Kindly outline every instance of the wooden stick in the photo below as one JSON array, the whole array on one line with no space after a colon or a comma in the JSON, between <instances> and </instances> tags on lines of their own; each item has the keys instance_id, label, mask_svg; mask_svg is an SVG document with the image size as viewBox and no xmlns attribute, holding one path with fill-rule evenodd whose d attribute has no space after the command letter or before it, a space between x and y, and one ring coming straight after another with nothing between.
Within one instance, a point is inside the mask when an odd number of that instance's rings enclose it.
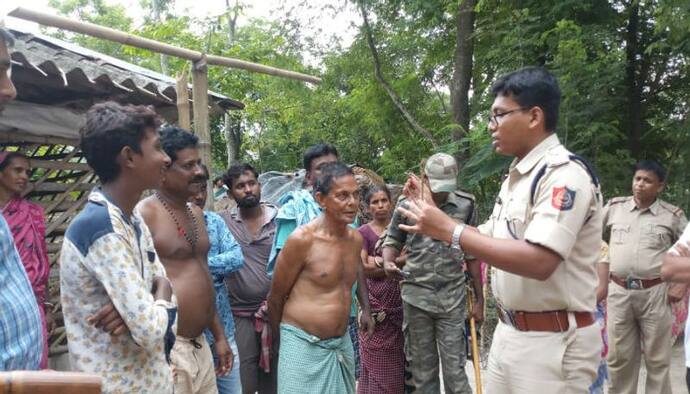
<instances>
[{"instance_id":1,"label":"wooden stick","mask_svg":"<svg viewBox=\"0 0 690 394\"><path fill-rule=\"evenodd\" d=\"M84 193L80 199L76 201L72 207L65 211L56 219L51 222L46 229L46 235L50 234L60 225L65 222L69 219L71 215L83 206L88 200L89 193Z\"/></svg>"},{"instance_id":2,"label":"wooden stick","mask_svg":"<svg viewBox=\"0 0 690 394\"><path fill-rule=\"evenodd\" d=\"M472 311L474 306L473 299L473 295L472 291L467 291L466 296L467 296L469 308L468 308L470 315L470 325L472 345L472 355L474 370L476 391L476 394L482 394L482 388L480 367L479 354L479 347L477 341L475 318L472 315Z\"/></svg>"},{"instance_id":3,"label":"wooden stick","mask_svg":"<svg viewBox=\"0 0 690 394\"><path fill-rule=\"evenodd\" d=\"M204 59L194 63L192 68L193 102L194 132L199 138L199 148L201 160L208 168L212 168L211 146L208 113L208 83L207 66ZM212 209L213 205L213 190L210 178L207 182L207 192L206 209Z\"/></svg>"},{"instance_id":4,"label":"wooden stick","mask_svg":"<svg viewBox=\"0 0 690 394\"><path fill-rule=\"evenodd\" d=\"M52 212L54 208L55 208L65 200L71 192L76 190L88 192L95 186L95 184L87 183L89 178L94 175L91 173L87 173L78 179L77 182L70 184L64 184L69 187L62 190L57 190L62 192L44 211L46 216ZM50 233L46 230L47 237ZM47 186L45 184L41 186Z\"/></svg>"},{"instance_id":5,"label":"wooden stick","mask_svg":"<svg viewBox=\"0 0 690 394\"><path fill-rule=\"evenodd\" d=\"M120 43L126 45L149 50L155 52L190 60L194 62L200 61L205 56L201 52L179 47L134 35L117 30L86 22L76 21L66 17L48 14L22 7L18 7L8 14L10 16L35 22L45 26L50 26ZM209 55L206 60L208 64L240 69L260 73L317 84L321 84L321 78L291 71L232 58Z\"/></svg>"},{"instance_id":6,"label":"wooden stick","mask_svg":"<svg viewBox=\"0 0 690 394\"><path fill-rule=\"evenodd\" d=\"M7 131L0 134L0 143L7 143L26 142L44 144L53 144L77 146L79 145L79 139L74 139L46 136L42 136L31 134L28 131L15 129L13 130Z\"/></svg>"},{"instance_id":7,"label":"wooden stick","mask_svg":"<svg viewBox=\"0 0 690 394\"><path fill-rule=\"evenodd\" d=\"M176 76L176 91L177 101L178 123L179 127L189 130L191 129L190 110L188 90L188 76L186 71L183 71Z\"/></svg>"},{"instance_id":8,"label":"wooden stick","mask_svg":"<svg viewBox=\"0 0 690 394\"><path fill-rule=\"evenodd\" d=\"M36 188L41 185L49 179L55 173L54 168L50 170L45 172L43 176L35 182L31 183L22 194L23 197L27 195ZM62 161L67 162L75 156L78 151L77 149L73 149ZM89 170L88 167L87 165L87 170ZM33 168L33 163L32 166Z\"/></svg>"},{"instance_id":9,"label":"wooden stick","mask_svg":"<svg viewBox=\"0 0 690 394\"><path fill-rule=\"evenodd\" d=\"M90 171L91 168L85 163L81 163L69 162L68 159L63 159L62 161L52 160L46 160L31 158L30 163L31 168L42 168L52 170L60 170L83 171ZM73 153L71 156L74 157Z\"/></svg>"}]
</instances>

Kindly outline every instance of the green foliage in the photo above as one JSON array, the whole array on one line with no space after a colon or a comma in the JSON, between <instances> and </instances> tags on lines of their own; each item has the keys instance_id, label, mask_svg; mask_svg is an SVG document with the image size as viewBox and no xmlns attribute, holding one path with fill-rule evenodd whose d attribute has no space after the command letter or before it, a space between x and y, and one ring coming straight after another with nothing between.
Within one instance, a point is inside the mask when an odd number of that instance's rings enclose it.
<instances>
[{"instance_id":1,"label":"green foliage","mask_svg":"<svg viewBox=\"0 0 690 394\"><path fill-rule=\"evenodd\" d=\"M462 141L453 140L449 93L456 40L456 13L461 0L391 0L365 1L384 75L415 119L441 142L440 150L451 153L466 152L461 179L465 188L476 195L484 217L491 206L510 158L497 156L491 147L485 119L493 99L488 89L498 75L526 65L544 65L559 77L563 96L557 132L564 145L591 160L599 171L606 197L630 193L630 169L636 157L655 158L669 167L671 176L665 198L689 209L690 124L687 117L690 100L690 5L684 0L659 0L654 2L596 1L477 0L475 25L470 128ZM418 171L419 161L433 152L432 144L409 127L374 76L372 57L364 35L360 32L346 49L333 40L324 45L304 33L299 6L270 21L253 19L238 25L230 40L228 14L200 20L172 13L169 0L142 0L146 21L151 21L153 1L158 1L164 17L160 23L145 23L137 29L121 5L100 0L51 0L51 5L67 15L180 46L322 76L324 82L319 86L243 71L210 67L209 80L213 90L244 102L247 107L237 118L243 132L241 156L262 170L293 170L300 167L302 150L322 140L336 144L345 160L373 169L390 182L403 182L406 170ZM627 124L629 118L626 73L626 31L631 4L640 4L641 26L638 55L641 60L635 74L641 79L643 132L640 152L630 152ZM90 48L160 71L160 57L150 52L77 35L64 36ZM213 165L218 169L226 166L227 151L220 118L212 122ZM325 18L336 18L343 7L359 4L305 2L300 7L319 8ZM183 60L168 58L170 74L190 66ZM245 5L237 3L240 13Z\"/></svg>"}]
</instances>

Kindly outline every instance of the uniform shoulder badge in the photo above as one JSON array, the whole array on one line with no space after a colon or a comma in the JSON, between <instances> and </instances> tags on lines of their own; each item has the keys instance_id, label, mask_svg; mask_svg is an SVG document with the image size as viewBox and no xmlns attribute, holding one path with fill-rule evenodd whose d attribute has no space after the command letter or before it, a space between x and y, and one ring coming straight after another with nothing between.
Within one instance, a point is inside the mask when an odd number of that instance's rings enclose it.
<instances>
[{"instance_id":1,"label":"uniform shoulder badge","mask_svg":"<svg viewBox=\"0 0 690 394\"><path fill-rule=\"evenodd\" d=\"M566 186L561 187L554 187L552 191L552 197L551 201L553 207L559 210L564 211L570 210L573 208L576 195L576 191L570 189Z\"/></svg>"},{"instance_id":2,"label":"uniform shoulder badge","mask_svg":"<svg viewBox=\"0 0 690 394\"><path fill-rule=\"evenodd\" d=\"M625 196L623 197L616 197L612 198L608 201L608 205L612 205L626 202L630 201L631 198L632 200L632 196Z\"/></svg>"},{"instance_id":3,"label":"uniform shoulder badge","mask_svg":"<svg viewBox=\"0 0 690 394\"><path fill-rule=\"evenodd\" d=\"M683 211L682 208L676 206L661 200L660 199L659 204L660 206L665 209L672 213L675 216L681 217L683 215Z\"/></svg>"}]
</instances>

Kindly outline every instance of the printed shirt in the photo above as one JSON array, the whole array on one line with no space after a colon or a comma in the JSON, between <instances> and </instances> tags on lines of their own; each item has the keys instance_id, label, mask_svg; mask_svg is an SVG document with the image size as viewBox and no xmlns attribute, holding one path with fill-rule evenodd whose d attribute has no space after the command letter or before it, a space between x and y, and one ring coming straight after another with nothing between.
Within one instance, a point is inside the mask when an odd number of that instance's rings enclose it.
<instances>
[{"instance_id":1,"label":"printed shirt","mask_svg":"<svg viewBox=\"0 0 690 394\"><path fill-rule=\"evenodd\" d=\"M626 278L630 276L635 278L652 279L660 277L662 258L665 253L680 236L687 223L685 215L681 209L658 199L651 206L642 210L638 209L632 196L611 199L604 210L604 238L609 244L610 271L620 277Z\"/></svg>"},{"instance_id":2,"label":"printed shirt","mask_svg":"<svg viewBox=\"0 0 690 394\"><path fill-rule=\"evenodd\" d=\"M208 264L215 291L215 303L217 312L223 324L224 330L229 343L234 342L234 323L230 301L227 288L225 286L224 280L230 274L242 268L244 262L240 246L232 235L223 219L217 214L213 212L205 211L204 216L210 243L210 248L208 254ZM209 328L206 328L204 333L209 343L213 344L215 340Z\"/></svg>"},{"instance_id":3,"label":"printed shirt","mask_svg":"<svg viewBox=\"0 0 690 394\"><path fill-rule=\"evenodd\" d=\"M598 282L596 267L599 257L601 238L602 209L601 196L590 175L584 167L570 158L571 154L560 143L556 134L551 134L519 161L514 160L502 185L490 218L478 228L482 234L501 239L518 239L542 246L558 254L562 259L550 277L543 281L529 278L493 268L492 289L497 301L509 310L535 312L562 310L594 312L596 308L596 289ZM532 200L532 183L545 164L546 169L535 188Z\"/></svg>"},{"instance_id":4,"label":"printed shirt","mask_svg":"<svg viewBox=\"0 0 690 394\"><path fill-rule=\"evenodd\" d=\"M166 276L165 270L157 256L149 229L137 211L129 219L97 189L90 194L88 203L71 223L65 235L60 258L60 276L61 298L71 363L75 370L94 373L103 377L103 393L171 393L173 385L171 369L166 360L166 352L173 345L177 309L174 301L154 300L151 292L154 276ZM86 319L112 300L131 333L114 337L87 323Z\"/></svg>"},{"instance_id":5,"label":"printed shirt","mask_svg":"<svg viewBox=\"0 0 690 394\"><path fill-rule=\"evenodd\" d=\"M399 229L398 224L409 224L406 218L398 211L396 207L383 245L392 247L399 251L406 246L407 250L407 260L403 270L410 273L410 277L401 282L401 296L404 301L418 308L434 313L446 312L460 305L464 308L465 298L465 278L463 268L463 255L459 252L452 249L448 243L419 234L409 234ZM457 193L448 194L448 199L439 208L445 213L457 221L473 225L477 224L477 213L472 199ZM401 198L396 206L404 206L406 199ZM471 259L471 255L464 258Z\"/></svg>"},{"instance_id":6,"label":"printed shirt","mask_svg":"<svg viewBox=\"0 0 690 394\"><path fill-rule=\"evenodd\" d=\"M43 353L42 325L37 302L29 280L14 244L12 234L4 218L0 214L0 371L21 370L37 370Z\"/></svg>"}]
</instances>

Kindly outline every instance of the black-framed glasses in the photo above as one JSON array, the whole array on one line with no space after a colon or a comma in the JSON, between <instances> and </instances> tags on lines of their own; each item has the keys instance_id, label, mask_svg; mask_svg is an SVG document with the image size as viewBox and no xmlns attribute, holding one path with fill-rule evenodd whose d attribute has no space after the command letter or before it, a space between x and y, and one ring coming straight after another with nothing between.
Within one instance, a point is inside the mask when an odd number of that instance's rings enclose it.
<instances>
[{"instance_id":1,"label":"black-framed glasses","mask_svg":"<svg viewBox=\"0 0 690 394\"><path fill-rule=\"evenodd\" d=\"M515 112L527 110L528 108L523 107L519 107L511 110L500 113L494 114L490 114L488 115L488 119L489 125L498 125L499 121L499 120L508 115Z\"/></svg>"}]
</instances>

